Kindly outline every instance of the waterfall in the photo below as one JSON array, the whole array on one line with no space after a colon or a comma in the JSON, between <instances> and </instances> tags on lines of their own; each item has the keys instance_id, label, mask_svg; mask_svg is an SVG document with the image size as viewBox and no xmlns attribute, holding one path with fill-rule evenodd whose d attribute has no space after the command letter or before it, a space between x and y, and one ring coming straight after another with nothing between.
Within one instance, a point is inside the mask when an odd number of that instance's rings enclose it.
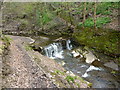
<instances>
[{"instance_id":1,"label":"waterfall","mask_svg":"<svg viewBox=\"0 0 120 90\"><path fill-rule=\"evenodd\" d=\"M45 54L48 58L49 57L53 59L58 58L63 59L64 58L63 54L63 50L62 43L60 42L56 42L54 43L53 43L45 47L44 48ZM66 48L69 50L73 49L72 48L71 42L72 41L68 40L66 42Z\"/></svg>"},{"instance_id":2,"label":"waterfall","mask_svg":"<svg viewBox=\"0 0 120 90\"><path fill-rule=\"evenodd\" d=\"M71 40L69 38L66 42L66 46L68 50L71 50L73 48L71 42Z\"/></svg>"},{"instance_id":3,"label":"waterfall","mask_svg":"<svg viewBox=\"0 0 120 90\"><path fill-rule=\"evenodd\" d=\"M59 58L63 59L63 55L62 57L63 52L61 43L53 43L51 44L44 48L44 49L46 56L47 56L53 59L58 58Z\"/></svg>"}]
</instances>

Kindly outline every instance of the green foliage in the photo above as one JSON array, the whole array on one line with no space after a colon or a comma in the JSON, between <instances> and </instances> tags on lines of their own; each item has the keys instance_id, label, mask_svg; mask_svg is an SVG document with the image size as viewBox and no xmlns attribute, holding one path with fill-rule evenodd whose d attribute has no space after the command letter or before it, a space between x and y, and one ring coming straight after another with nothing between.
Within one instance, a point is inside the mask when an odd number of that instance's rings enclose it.
<instances>
[{"instance_id":1,"label":"green foliage","mask_svg":"<svg viewBox=\"0 0 120 90\"><path fill-rule=\"evenodd\" d=\"M110 23L111 19L108 17L99 17L98 19L97 17L96 23L97 27L99 27L107 23Z\"/></svg>"},{"instance_id":2,"label":"green foliage","mask_svg":"<svg viewBox=\"0 0 120 90\"><path fill-rule=\"evenodd\" d=\"M92 87L92 83L89 83L88 86L91 87Z\"/></svg>"},{"instance_id":3,"label":"green foliage","mask_svg":"<svg viewBox=\"0 0 120 90\"><path fill-rule=\"evenodd\" d=\"M100 17L96 19L96 25L97 27L101 27L105 24L110 22L112 20L108 17ZM93 18L90 18L86 19L86 20L84 24L84 26L87 27L93 27L94 25L94 23ZM79 26L82 26L83 24L81 21L79 24Z\"/></svg>"},{"instance_id":4,"label":"green foliage","mask_svg":"<svg viewBox=\"0 0 120 90\"><path fill-rule=\"evenodd\" d=\"M69 84L70 82L74 83L75 79L74 77L68 75L68 77L67 75L65 79L68 81Z\"/></svg>"},{"instance_id":5,"label":"green foliage","mask_svg":"<svg viewBox=\"0 0 120 90\"><path fill-rule=\"evenodd\" d=\"M43 24L45 24L50 21L51 21L53 17L52 13L48 12L44 13L43 14Z\"/></svg>"},{"instance_id":6,"label":"green foliage","mask_svg":"<svg viewBox=\"0 0 120 90\"><path fill-rule=\"evenodd\" d=\"M64 75L65 73L59 70L56 70L55 73L58 74Z\"/></svg>"},{"instance_id":7,"label":"green foliage","mask_svg":"<svg viewBox=\"0 0 120 90\"><path fill-rule=\"evenodd\" d=\"M53 14L49 12L44 12L46 11L41 12L37 11L36 15L37 13L37 24L39 25L43 25L47 23L52 20L53 16Z\"/></svg>"},{"instance_id":8,"label":"green foliage","mask_svg":"<svg viewBox=\"0 0 120 90\"><path fill-rule=\"evenodd\" d=\"M6 46L10 45L10 43L12 40L13 39L8 36L3 35L2 40L4 42L8 45Z\"/></svg>"},{"instance_id":9,"label":"green foliage","mask_svg":"<svg viewBox=\"0 0 120 90\"><path fill-rule=\"evenodd\" d=\"M111 72L112 74L116 74L116 71L112 70Z\"/></svg>"},{"instance_id":10,"label":"green foliage","mask_svg":"<svg viewBox=\"0 0 120 90\"><path fill-rule=\"evenodd\" d=\"M110 15L112 13L112 9L118 9L118 3L114 2L103 2L101 3L97 3L97 7L96 14L99 15L99 14L106 15ZM94 8L92 8L92 11L94 11Z\"/></svg>"},{"instance_id":11,"label":"green foliage","mask_svg":"<svg viewBox=\"0 0 120 90\"><path fill-rule=\"evenodd\" d=\"M98 15L99 14L103 14L104 15L108 13L106 13L112 6L113 5L109 2L102 2L104 3L99 3L97 7L97 11L96 14ZM108 14L110 14L109 12Z\"/></svg>"},{"instance_id":12,"label":"green foliage","mask_svg":"<svg viewBox=\"0 0 120 90\"><path fill-rule=\"evenodd\" d=\"M79 87L77 88L80 88L80 84L78 83L75 84Z\"/></svg>"},{"instance_id":13,"label":"green foliage","mask_svg":"<svg viewBox=\"0 0 120 90\"><path fill-rule=\"evenodd\" d=\"M0 55L2 55L4 50L5 50L6 46L4 45L0 45Z\"/></svg>"},{"instance_id":14,"label":"green foliage","mask_svg":"<svg viewBox=\"0 0 120 90\"><path fill-rule=\"evenodd\" d=\"M119 2L116 2L112 3L112 8L117 9L119 9Z\"/></svg>"}]
</instances>

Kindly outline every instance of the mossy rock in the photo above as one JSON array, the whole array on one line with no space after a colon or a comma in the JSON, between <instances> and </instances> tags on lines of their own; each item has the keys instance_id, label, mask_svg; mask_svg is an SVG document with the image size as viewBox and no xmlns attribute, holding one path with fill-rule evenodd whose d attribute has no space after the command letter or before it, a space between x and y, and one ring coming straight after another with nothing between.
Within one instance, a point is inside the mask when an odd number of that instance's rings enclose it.
<instances>
[{"instance_id":1,"label":"mossy rock","mask_svg":"<svg viewBox=\"0 0 120 90\"><path fill-rule=\"evenodd\" d=\"M73 34L73 37L81 44L85 45L90 48L95 48L93 49L101 52L105 52L104 53L109 55L112 56L118 56L120 55L120 51L119 53L120 49L119 51L118 48L119 50L118 45L120 33L117 31L110 30L106 30L100 29L96 30L88 28L85 28L82 32L76 33Z\"/></svg>"}]
</instances>

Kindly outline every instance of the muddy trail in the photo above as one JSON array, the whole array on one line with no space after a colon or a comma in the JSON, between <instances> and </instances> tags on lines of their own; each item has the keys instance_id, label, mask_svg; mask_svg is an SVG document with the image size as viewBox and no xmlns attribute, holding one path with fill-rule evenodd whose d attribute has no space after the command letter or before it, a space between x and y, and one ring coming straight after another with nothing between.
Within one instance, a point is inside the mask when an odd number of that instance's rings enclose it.
<instances>
[{"instance_id":1,"label":"muddy trail","mask_svg":"<svg viewBox=\"0 0 120 90\"><path fill-rule=\"evenodd\" d=\"M27 43L31 42L32 40L30 38L15 36L8 36L13 39L12 40L10 43L9 49L9 53L10 54L6 55L5 60L7 62L5 62L7 66L4 66L4 62L3 65L3 69L7 67L8 70L9 68L9 74L4 77L3 82L3 88L34 88L32 87L37 88L51 88L56 87L46 74L43 69L34 62L33 58L30 57L25 49L24 44ZM6 72L8 71L7 69Z\"/></svg>"}]
</instances>

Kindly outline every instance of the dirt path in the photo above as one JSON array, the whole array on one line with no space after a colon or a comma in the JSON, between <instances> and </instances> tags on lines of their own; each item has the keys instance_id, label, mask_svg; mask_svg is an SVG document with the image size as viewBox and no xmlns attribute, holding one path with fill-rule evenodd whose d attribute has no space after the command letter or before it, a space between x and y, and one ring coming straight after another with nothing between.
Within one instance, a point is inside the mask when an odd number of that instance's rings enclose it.
<instances>
[{"instance_id":1,"label":"dirt path","mask_svg":"<svg viewBox=\"0 0 120 90\"><path fill-rule=\"evenodd\" d=\"M52 87L50 88L56 87L52 82L47 76L42 69L43 68L39 68L29 55L27 53L25 49L23 44L26 43L32 42L30 38L21 37L17 36L10 36L13 40L12 39L11 44L9 48L10 50L9 54L7 58L9 61L9 65L12 71L11 72L8 76L7 78L7 82L8 86L7 88L48 88Z\"/></svg>"}]
</instances>

